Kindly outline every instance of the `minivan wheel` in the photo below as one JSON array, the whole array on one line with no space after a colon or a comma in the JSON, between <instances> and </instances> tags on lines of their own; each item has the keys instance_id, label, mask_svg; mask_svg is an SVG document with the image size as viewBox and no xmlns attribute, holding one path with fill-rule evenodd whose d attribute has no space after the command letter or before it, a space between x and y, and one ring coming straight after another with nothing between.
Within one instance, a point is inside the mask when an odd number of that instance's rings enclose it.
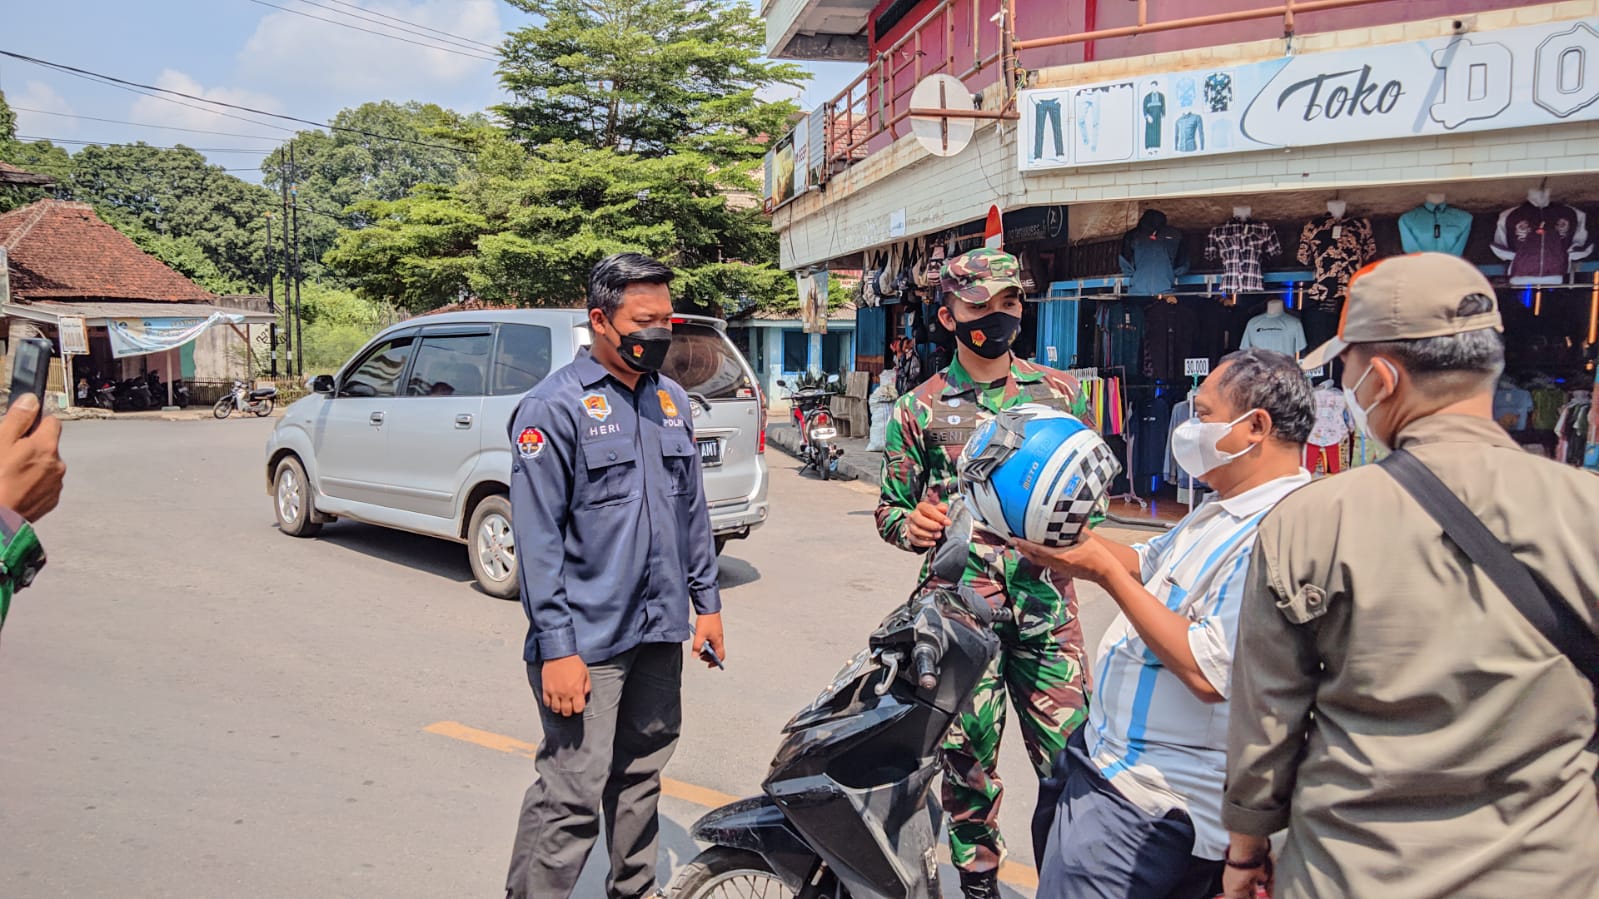
<instances>
[{"instance_id":1,"label":"minivan wheel","mask_svg":"<svg viewBox=\"0 0 1599 899\"><path fill-rule=\"evenodd\" d=\"M480 588L491 596L503 599L518 599L520 591L515 551L514 534L511 525L511 508L506 496L492 495L483 499L474 510L467 532L469 559L472 571Z\"/></svg>"},{"instance_id":2,"label":"minivan wheel","mask_svg":"<svg viewBox=\"0 0 1599 899\"><path fill-rule=\"evenodd\" d=\"M273 494L275 514L281 531L294 537L313 537L321 531L322 524L315 519L312 507L312 495L303 466L296 457L288 456L279 462L275 473Z\"/></svg>"}]
</instances>

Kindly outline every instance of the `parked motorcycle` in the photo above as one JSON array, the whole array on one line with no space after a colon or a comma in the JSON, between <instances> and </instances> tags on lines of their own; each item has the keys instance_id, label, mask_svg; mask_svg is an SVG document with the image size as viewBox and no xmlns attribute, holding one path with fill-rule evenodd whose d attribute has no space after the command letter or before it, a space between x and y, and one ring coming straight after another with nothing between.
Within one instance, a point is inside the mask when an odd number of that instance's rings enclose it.
<instances>
[{"instance_id":1,"label":"parked motorcycle","mask_svg":"<svg viewBox=\"0 0 1599 899\"><path fill-rule=\"evenodd\" d=\"M783 896L810 899L922 899L941 896L935 850L942 812L930 789L938 773L939 746L999 648L992 623L1011 618L1008 610L995 610L966 587L925 591L930 578L870 636L868 648L847 663L826 689L788 724L760 796L738 801L706 814L692 828L693 837L709 846L677 874L665 894L673 899L707 899L724 895ZM946 538L934 551L933 574L946 583L957 583L969 553L970 514L956 502Z\"/></svg>"},{"instance_id":2,"label":"parked motorcycle","mask_svg":"<svg viewBox=\"0 0 1599 899\"><path fill-rule=\"evenodd\" d=\"M171 393L170 397L167 383L160 380L158 370L151 370L145 374L145 381L154 407L166 407L169 403L178 408L183 408L187 406L187 390L180 379L171 385Z\"/></svg>"},{"instance_id":3,"label":"parked motorcycle","mask_svg":"<svg viewBox=\"0 0 1599 899\"><path fill-rule=\"evenodd\" d=\"M808 468L814 469L823 480L829 479L836 471L837 460L843 456L844 451L832 443L839 437L829 407L831 392L821 387L789 388L785 381L779 380L775 384L788 390L795 424L800 432L802 441L800 455L803 464L801 472ZM829 377L828 384L835 384L840 380L836 374Z\"/></svg>"},{"instance_id":4,"label":"parked motorcycle","mask_svg":"<svg viewBox=\"0 0 1599 899\"><path fill-rule=\"evenodd\" d=\"M144 411L151 408L153 399L147 383L141 378L119 381L116 387L114 408L118 411Z\"/></svg>"},{"instance_id":5,"label":"parked motorcycle","mask_svg":"<svg viewBox=\"0 0 1599 899\"><path fill-rule=\"evenodd\" d=\"M275 387L250 389L243 380L235 380L231 391L218 399L213 408L213 414L218 419L226 419L235 411L245 414L253 414L259 417L265 417L273 411L278 392Z\"/></svg>"},{"instance_id":6,"label":"parked motorcycle","mask_svg":"<svg viewBox=\"0 0 1599 899\"><path fill-rule=\"evenodd\" d=\"M117 408L117 397L115 384L110 380L97 375L91 380L92 389L91 400L94 405L107 410L113 410Z\"/></svg>"}]
</instances>

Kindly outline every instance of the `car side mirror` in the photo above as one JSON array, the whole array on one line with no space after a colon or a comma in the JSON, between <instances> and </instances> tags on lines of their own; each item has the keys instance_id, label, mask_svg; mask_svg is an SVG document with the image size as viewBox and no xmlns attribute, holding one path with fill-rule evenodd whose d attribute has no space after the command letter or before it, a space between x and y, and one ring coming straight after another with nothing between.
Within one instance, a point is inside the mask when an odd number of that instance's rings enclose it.
<instances>
[{"instance_id":1,"label":"car side mirror","mask_svg":"<svg viewBox=\"0 0 1599 899\"><path fill-rule=\"evenodd\" d=\"M336 386L335 379L330 375L323 374L315 376L311 381L310 386L313 392L326 395L332 395L335 391Z\"/></svg>"}]
</instances>

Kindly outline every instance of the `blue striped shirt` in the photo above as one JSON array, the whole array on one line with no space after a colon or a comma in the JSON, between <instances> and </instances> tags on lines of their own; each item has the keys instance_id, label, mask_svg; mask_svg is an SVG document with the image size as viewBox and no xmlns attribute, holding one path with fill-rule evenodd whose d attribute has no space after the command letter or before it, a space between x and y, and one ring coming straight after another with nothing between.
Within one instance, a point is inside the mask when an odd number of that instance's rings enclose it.
<instances>
[{"instance_id":1,"label":"blue striped shirt","mask_svg":"<svg viewBox=\"0 0 1599 899\"><path fill-rule=\"evenodd\" d=\"M1130 801L1155 817L1180 808L1190 814L1196 833L1193 855L1209 859L1223 859L1228 839L1220 818L1226 759L1228 703L1205 703L1161 663L1124 615L1118 615L1101 642L1095 666L1097 690L1090 705L1087 739L1089 751L1106 778ZM1175 528L1137 547L1145 588L1170 609L1190 619L1189 645L1202 672L1220 696L1228 698L1237 622L1257 526L1266 513L1284 496L1312 480L1306 471L1277 479L1229 499L1208 498Z\"/></svg>"}]
</instances>

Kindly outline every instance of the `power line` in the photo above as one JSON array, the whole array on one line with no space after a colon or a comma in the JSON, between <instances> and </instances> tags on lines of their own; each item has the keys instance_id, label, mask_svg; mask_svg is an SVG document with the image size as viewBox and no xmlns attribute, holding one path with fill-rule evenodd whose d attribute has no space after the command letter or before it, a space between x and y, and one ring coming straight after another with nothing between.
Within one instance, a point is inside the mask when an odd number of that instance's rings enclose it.
<instances>
[{"instance_id":1,"label":"power line","mask_svg":"<svg viewBox=\"0 0 1599 899\"><path fill-rule=\"evenodd\" d=\"M424 43L396 35L365 28L345 22L320 16L271 3L266 0L249 0L249 2L279 10L291 14L406 43L425 48L485 61L498 62L497 58L475 54L441 45Z\"/></svg>"},{"instance_id":2,"label":"power line","mask_svg":"<svg viewBox=\"0 0 1599 899\"><path fill-rule=\"evenodd\" d=\"M215 136L223 136L270 140L278 140L277 136L223 132L166 125L119 120L21 107L13 106L14 111L92 121L133 126L137 127L178 131Z\"/></svg>"},{"instance_id":3,"label":"power line","mask_svg":"<svg viewBox=\"0 0 1599 899\"><path fill-rule=\"evenodd\" d=\"M499 48L495 45L489 44L409 20L389 15L360 6L347 0L328 0L338 5L359 9L377 17L409 25L413 25L419 28L453 38L497 52Z\"/></svg>"},{"instance_id":4,"label":"power line","mask_svg":"<svg viewBox=\"0 0 1599 899\"><path fill-rule=\"evenodd\" d=\"M187 146L159 146L141 143L131 144L114 141L68 139L26 135L17 135L17 140L26 141L46 141L56 144L68 144L84 146L141 146L152 149L167 150L185 149L204 152L255 154L265 156L277 151L277 147L262 149L191 147Z\"/></svg>"},{"instance_id":5,"label":"power line","mask_svg":"<svg viewBox=\"0 0 1599 899\"><path fill-rule=\"evenodd\" d=\"M357 13L347 12L309 0L299 0L299 2L340 15L347 16L372 23L384 28L392 29L419 36L439 43L452 44L470 52L481 52L485 50L497 53L499 49L492 45L455 35L402 19L377 13L352 3L344 2L340 4L386 19L416 27L411 28L400 25L388 25L378 19ZM437 37L427 32L433 32L442 37Z\"/></svg>"},{"instance_id":6,"label":"power line","mask_svg":"<svg viewBox=\"0 0 1599 899\"><path fill-rule=\"evenodd\" d=\"M7 50L0 50L0 55L48 68L104 81L113 84L168 94L224 108L238 110L252 114L308 125L316 128L355 134L371 138L461 153L469 152L462 147L431 143L415 139L377 133L349 127L336 125L207 98L183 92L130 81L91 71L44 60ZM287 131L293 130L256 122L254 123Z\"/></svg>"}]
</instances>

